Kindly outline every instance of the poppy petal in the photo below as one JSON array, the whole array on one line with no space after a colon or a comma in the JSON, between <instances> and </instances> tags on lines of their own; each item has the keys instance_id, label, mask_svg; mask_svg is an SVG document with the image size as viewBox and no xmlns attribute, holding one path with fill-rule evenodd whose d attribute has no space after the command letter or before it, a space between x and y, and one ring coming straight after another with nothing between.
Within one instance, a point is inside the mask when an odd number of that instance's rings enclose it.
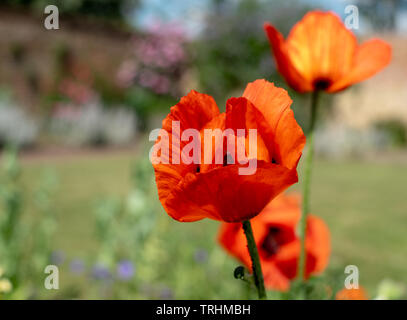
<instances>
[{"instance_id":1,"label":"poppy petal","mask_svg":"<svg viewBox=\"0 0 407 320\"><path fill-rule=\"evenodd\" d=\"M202 128L200 132L201 140L201 157L200 172L206 172L210 170L223 165L223 164L216 163L216 152L222 152L222 160L225 150L223 142L223 135L225 128L225 122L226 114L222 113L215 117Z\"/></svg>"},{"instance_id":2,"label":"poppy petal","mask_svg":"<svg viewBox=\"0 0 407 320\"><path fill-rule=\"evenodd\" d=\"M158 164L154 165L155 177L158 193L158 197L164 208L167 211L165 204L165 202L173 187L179 183L182 179L182 177L178 171L178 167L174 165L166 164Z\"/></svg>"},{"instance_id":3,"label":"poppy petal","mask_svg":"<svg viewBox=\"0 0 407 320\"><path fill-rule=\"evenodd\" d=\"M249 139L249 130L256 130L257 150L256 148L257 157L256 155L257 160L263 160L268 162L272 162L273 150L266 147L266 144L273 145L273 136L268 125L260 111L256 109L250 101L244 97L238 98L230 98L226 103L226 114L225 127L233 130L236 135L239 129L245 129L245 147L246 155L248 155L251 141ZM264 140L269 140L268 144ZM239 156L237 152L235 154Z\"/></svg>"},{"instance_id":4,"label":"poppy petal","mask_svg":"<svg viewBox=\"0 0 407 320\"><path fill-rule=\"evenodd\" d=\"M312 90L312 83L305 80L299 73L292 64L287 53L287 51L284 39L281 33L272 25L268 23L264 23L264 29L269 40L278 70L283 76L289 85L295 90L300 92L304 92Z\"/></svg>"},{"instance_id":5,"label":"poppy petal","mask_svg":"<svg viewBox=\"0 0 407 320\"><path fill-rule=\"evenodd\" d=\"M219 244L231 255L239 260L251 271L251 260L250 255L248 251L246 238L244 234L243 228L241 223L222 223L219 230L218 239ZM253 236L257 239L256 235Z\"/></svg>"},{"instance_id":6,"label":"poppy petal","mask_svg":"<svg viewBox=\"0 0 407 320\"><path fill-rule=\"evenodd\" d=\"M189 142L181 141L182 132L187 129L193 128L199 130L214 118L220 114L219 110L214 100L211 96L192 90L188 95L181 98L180 102L171 108L170 112L162 122L163 130L167 132L170 139L168 148L161 148L159 152L160 157L167 160L167 164L160 163L153 164L155 172L157 186L159 198L165 209L165 202L173 186L178 184L185 174L196 172L196 164L186 164L181 161L181 154L183 147ZM173 131L173 125L175 122L179 122L179 130ZM160 137L156 142L155 147L161 141Z\"/></svg>"},{"instance_id":7,"label":"poppy petal","mask_svg":"<svg viewBox=\"0 0 407 320\"><path fill-rule=\"evenodd\" d=\"M308 215L307 226L307 237L306 242L307 252L314 256L316 263L313 272L320 272L324 270L328 264L331 250L330 237L330 233L328 228L324 221L318 217L312 215Z\"/></svg>"},{"instance_id":8,"label":"poppy petal","mask_svg":"<svg viewBox=\"0 0 407 320\"><path fill-rule=\"evenodd\" d=\"M218 240L219 244L230 254L242 262L248 270L252 271L252 265L250 255L247 246L247 241L241 223L222 223L219 231ZM273 261L267 261L261 258L262 269L266 288L271 289L285 291L289 289L289 280L278 268ZM259 241L267 231L267 225L260 223L255 223L256 219L251 220L254 237L258 246L259 246Z\"/></svg>"},{"instance_id":9,"label":"poppy petal","mask_svg":"<svg viewBox=\"0 0 407 320\"><path fill-rule=\"evenodd\" d=\"M320 272L324 270L328 264L331 250L330 239L330 233L328 228L324 221L318 217L312 215L308 215L307 220L307 233L306 240L307 262L307 275ZM275 260L288 265L293 261L297 261L292 265L297 265L300 249L300 243L298 239L289 244L282 246L276 255ZM298 223L300 216L299 207L296 214L293 212L286 212L286 214L290 216ZM275 215L278 211L276 210L269 215ZM287 216L284 220L288 220Z\"/></svg>"},{"instance_id":10,"label":"poppy petal","mask_svg":"<svg viewBox=\"0 0 407 320\"><path fill-rule=\"evenodd\" d=\"M350 71L352 67L353 58L357 47L357 41L353 33L346 28L338 16L332 12L313 11L306 14L303 19L296 24L292 29L286 41L287 51L290 61L303 78L312 84L312 91L319 81L325 81L324 85L328 87Z\"/></svg>"},{"instance_id":11,"label":"poppy petal","mask_svg":"<svg viewBox=\"0 0 407 320\"><path fill-rule=\"evenodd\" d=\"M360 45L356 52L353 63L354 67L350 73L346 75L339 81L329 88L328 92L336 92L344 89L351 85L362 81L372 76L381 70L390 63L391 60L392 50L390 45L383 41L378 39L374 39Z\"/></svg>"},{"instance_id":12,"label":"poppy petal","mask_svg":"<svg viewBox=\"0 0 407 320\"><path fill-rule=\"evenodd\" d=\"M186 96L182 97L180 101L175 106L171 107L170 113L163 121L163 129L167 130L170 133L172 133L172 121L180 121L181 131L191 128L199 130L212 119L220 113L217 105L213 98L206 94L200 93L192 89Z\"/></svg>"},{"instance_id":13,"label":"poppy petal","mask_svg":"<svg viewBox=\"0 0 407 320\"><path fill-rule=\"evenodd\" d=\"M289 289L290 285L290 279L281 272L281 269L272 262L263 262L262 265L264 279L266 288L271 289L282 291L286 291Z\"/></svg>"},{"instance_id":14,"label":"poppy petal","mask_svg":"<svg viewBox=\"0 0 407 320\"><path fill-rule=\"evenodd\" d=\"M329 230L324 221L316 216L308 215L307 220L306 252L307 254L306 261L306 273L307 277L313 274L321 272L325 269L328 264L331 250ZM290 278L296 277L297 273L298 258L300 253L300 243L299 238L283 246L282 246L275 256L275 263L285 270L285 274ZM299 209L297 217L299 218Z\"/></svg>"},{"instance_id":15,"label":"poppy petal","mask_svg":"<svg viewBox=\"0 0 407 320\"><path fill-rule=\"evenodd\" d=\"M345 288L336 293L335 300L368 300L368 296L364 288L362 287L357 288L359 289L349 289Z\"/></svg>"},{"instance_id":16,"label":"poppy petal","mask_svg":"<svg viewBox=\"0 0 407 320\"><path fill-rule=\"evenodd\" d=\"M279 204L279 198L284 197L289 197L283 194L277 197L267 205L265 209L253 220L253 224L267 224L279 226L294 229L297 225L300 219L301 214L298 206L294 207L287 206L287 203L283 203Z\"/></svg>"},{"instance_id":17,"label":"poppy petal","mask_svg":"<svg viewBox=\"0 0 407 320\"><path fill-rule=\"evenodd\" d=\"M264 118L273 135L272 140L274 145L270 148L273 150L273 158L276 157L276 162L290 168L295 168L301 156L303 148L305 144L305 136L301 128L296 121L293 112L290 107L292 102L287 92L283 89L275 87L274 84L264 80L257 80L248 84L242 96L246 98L260 111Z\"/></svg>"},{"instance_id":18,"label":"poppy petal","mask_svg":"<svg viewBox=\"0 0 407 320\"><path fill-rule=\"evenodd\" d=\"M244 220L250 219L260 213L267 203L288 187L298 181L298 177L295 170L290 170L282 166L268 163L258 160L256 172L250 175L239 175L239 169L243 166L235 165L230 165L195 175L188 173L185 177L178 185L174 186L165 203L168 214L178 221L195 221L207 217L228 222L240 222Z\"/></svg>"},{"instance_id":19,"label":"poppy petal","mask_svg":"<svg viewBox=\"0 0 407 320\"><path fill-rule=\"evenodd\" d=\"M258 247L266 286L267 288L285 291L289 288L290 280L295 278L297 274L298 262L300 251L300 241L296 233L297 228L300 217L300 200L297 194L286 195L282 194L277 197L257 216L251 220L254 238ZM329 231L321 219L310 215L307 221L307 238L306 242L307 256L306 274L308 276L325 268L330 252L330 246ZM218 239L227 252L241 261L251 271L251 265L250 257L247 247L247 242L241 224L237 223L223 223L220 229ZM274 250L271 254L270 249Z\"/></svg>"}]
</instances>

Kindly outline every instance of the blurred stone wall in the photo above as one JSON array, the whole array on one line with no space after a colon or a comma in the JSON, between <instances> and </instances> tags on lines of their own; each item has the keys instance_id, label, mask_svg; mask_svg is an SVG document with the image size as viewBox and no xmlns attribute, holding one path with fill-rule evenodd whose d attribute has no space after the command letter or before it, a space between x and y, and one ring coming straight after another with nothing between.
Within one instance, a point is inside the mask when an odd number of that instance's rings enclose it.
<instances>
[{"instance_id":1,"label":"blurred stone wall","mask_svg":"<svg viewBox=\"0 0 407 320\"><path fill-rule=\"evenodd\" d=\"M356 129L364 129L379 121L394 120L400 121L407 126L407 36L389 34L376 35L391 44L393 48L393 56L392 61L388 67L373 77L341 93L337 94L334 100L334 109L335 121Z\"/></svg>"},{"instance_id":2,"label":"blurred stone wall","mask_svg":"<svg viewBox=\"0 0 407 320\"><path fill-rule=\"evenodd\" d=\"M80 69L89 70L93 73L106 75L112 79L119 65L129 52L128 48L130 44L128 40L135 35L126 30L98 21L91 21L79 18L60 19L60 30L46 30L43 26L45 15L34 17L31 13L6 9L2 7L0 13L0 86L11 90L15 99L21 104L32 108L36 108L46 93L50 91L55 81L57 52L68 49L73 64Z\"/></svg>"}]
</instances>

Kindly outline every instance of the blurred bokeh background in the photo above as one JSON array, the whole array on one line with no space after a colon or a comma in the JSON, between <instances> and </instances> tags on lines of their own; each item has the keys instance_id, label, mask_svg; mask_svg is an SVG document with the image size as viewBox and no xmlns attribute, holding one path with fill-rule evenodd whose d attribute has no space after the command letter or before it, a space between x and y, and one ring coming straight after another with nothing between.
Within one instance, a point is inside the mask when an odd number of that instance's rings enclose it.
<instances>
[{"instance_id":1,"label":"blurred bokeh background","mask_svg":"<svg viewBox=\"0 0 407 320\"><path fill-rule=\"evenodd\" d=\"M222 110L227 97L241 95L246 83L263 77L287 89L276 70L262 26L265 21L273 22L286 36L293 25L310 9L333 10L344 19L346 5L356 5L359 10L359 28L354 31L360 40L378 36L393 45L393 60L390 66L372 79L333 96L324 96L321 118L316 141L317 155L313 179L312 200L313 213L325 219L332 233L333 252L325 278L343 279L345 265L358 265L361 283L373 299L383 287L400 288L401 293L407 282L407 197L407 1L397 0L322 1L310 0L57 0L52 2L59 8L59 30L45 30L44 25L46 0L2 0L0 6L0 127L1 166L0 171L0 281L0 297L15 299L162 298L218 298L231 299L249 297L245 287L233 277L233 270L238 264L216 244L218 222L177 223L165 214L157 198L152 168L148 160L150 129L161 127L161 121L178 99L192 89L213 95ZM306 129L308 121L309 96L290 92L297 121ZM47 290L43 287L46 264L57 264L60 271L60 290ZM6 278L13 287L3 286ZM299 184L289 191L301 190Z\"/></svg>"}]
</instances>

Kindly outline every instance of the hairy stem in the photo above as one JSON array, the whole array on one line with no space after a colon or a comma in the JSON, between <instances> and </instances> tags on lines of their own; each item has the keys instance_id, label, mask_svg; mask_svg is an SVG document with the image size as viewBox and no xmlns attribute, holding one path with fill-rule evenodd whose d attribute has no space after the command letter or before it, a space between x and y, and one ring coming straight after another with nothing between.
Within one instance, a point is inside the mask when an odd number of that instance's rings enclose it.
<instances>
[{"instance_id":1,"label":"hairy stem","mask_svg":"<svg viewBox=\"0 0 407 320\"><path fill-rule=\"evenodd\" d=\"M242 224L243 224L243 228L247 241L248 249L251 257L253 274L255 282L258 292L259 299L267 299L267 296L264 284L264 280L262 271L258 252L252 229L251 224L249 220L245 220Z\"/></svg>"},{"instance_id":2,"label":"hairy stem","mask_svg":"<svg viewBox=\"0 0 407 320\"><path fill-rule=\"evenodd\" d=\"M314 149L314 136L315 126L317 115L318 103L320 92L317 90L312 93L310 126L307 138L307 148L308 146L304 167L303 194L302 207L302 211L301 218L299 226L299 234L301 242L301 246L299 262L298 269L298 279L305 279L306 259L306 236L307 216L310 210L310 189L312 169Z\"/></svg>"}]
</instances>

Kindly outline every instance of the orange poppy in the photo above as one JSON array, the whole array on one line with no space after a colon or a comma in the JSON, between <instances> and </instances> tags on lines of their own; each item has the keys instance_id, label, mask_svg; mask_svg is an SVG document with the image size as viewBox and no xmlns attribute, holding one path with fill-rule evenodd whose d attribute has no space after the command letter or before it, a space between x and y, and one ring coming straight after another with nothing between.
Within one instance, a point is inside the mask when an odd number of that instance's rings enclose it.
<instances>
[{"instance_id":1,"label":"orange poppy","mask_svg":"<svg viewBox=\"0 0 407 320\"><path fill-rule=\"evenodd\" d=\"M367 294L364 288L360 287L357 289L347 289L345 288L337 292L335 299L338 300L368 300Z\"/></svg>"},{"instance_id":2,"label":"orange poppy","mask_svg":"<svg viewBox=\"0 0 407 320\"><path fill-rule=\"evenodd\" d=\"M317 90L324 90L330 93L337 92L372 76L385 67L391 61L391 46L377 38L358 45L357 40L353 33L347 29L338 16L332 12L313 11L306 14L301 21L294 25L286 41L277 29L267 22L264 27L272 48L278 70L292 88L299 92L307 92Z\"/></svg>"},{"instance_id":3,"label":"orange poppy","mask_svg":"<svg viewBox=\"0 0 407 320\"><path fill-rule=\"evenodd\" d=\"M171 142L169 150L162 149L152 153L152 158L159 198L166 212L174 219L184 222L195 221L206 218L230 222L239 222L255 217L276 196L288 187L298 181L296 169L305 143L305 137L302 130L295 120L290 106L292 102L286 91L265 80L259 80L248 84L241 98L231 98L226 102L226 113L220 113L215 101L211 96L192 91L171 108L170 114L163 120L163 129L168 132ZM177 139L189 128L199 130L202 148L208 148L208 141L202 138L206 129L245 129L246 136L248 129L257 129L257 157L257 169L252 175L239 175L239 169L244 166L238 163L230 164L229 160L219 164L206 164L204 160L199 164L175 163L174 158L178 156L188 142ZM173 130L173 121L179 121L179 132ZM162 138L158 137L153 148L159 148ZM166 163L156 163L157 157L167 159ZM215 148L219 148L219 144L223 145L225 141L215 142ZM223 159L228 158L228 154L223 150Z\"/></svg>"},{"instance_id":4,"label":"orange poppy","mask_svg":"<svg viewBox=\"0 0 407 320\"><path fill-rule=\"evenodd\" d=\"M257 245L266 288L284 291L289 290L290 280L296 277L300 252L300 240L296 233L297 228L300 218L300 197L296 195L286 195L282 194L275 199L257 216L251 220L254 236ZM317 217L308 214L307 221L306 252L306 276L323 271L328 263L330 252L330 233L325 223ZM246 240L241 224L233 223L222 223L219 233L218 240L224 249L243 263L251 271L251 261Z\"/></svg>"}]
</instances>

